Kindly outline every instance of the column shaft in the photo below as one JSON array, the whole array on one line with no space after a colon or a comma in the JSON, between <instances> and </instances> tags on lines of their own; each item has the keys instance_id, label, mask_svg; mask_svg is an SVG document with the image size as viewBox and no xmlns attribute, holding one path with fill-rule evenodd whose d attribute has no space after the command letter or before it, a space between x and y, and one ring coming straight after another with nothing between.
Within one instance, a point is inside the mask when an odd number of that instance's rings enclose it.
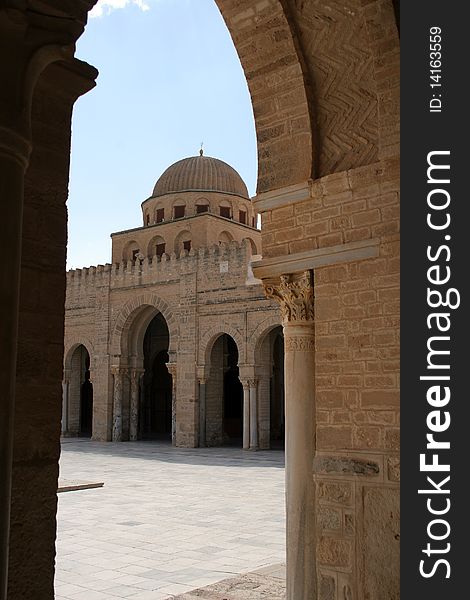
<instances>
[{"instance_id":1,"label":"column shaft","mask_svg":"<svg viewBox=\"0 0 470 600\"><path fill-rule=\"evenodd\" d=\"M129 436L130 441L136 441L138 438L138 428L139 406L139 384L140 372L133 370L131 374L131 385L130 408L130 413Z\"/></svg>"},{"instance_id":2,"label":"column shaft","mask_svg":"<svg viewBox=\"0 0 470 600\"><path fill-rule=\"evenodd\" d=\"M250 418L250 450L258 450L258 411L257 388L257 382L253 380L250 384L249 394Z\"/></svg>"},{"instance_id":3,"label":"column shaft","mask_svg":"<svg viewBox=\"0 0 470 600\"><path fill-rule=\"evenodd\" d=\"M176 374L174 374L172 378L172 445L176 447Z\"/></svg>"},{"instance_id":4,"label":"column shaft","mask_svg":"<svg viewBox=\"0 0 470 600\"><path fill-rule=\"evenodd\" d=\"M294 325L290 324L284 327L285 344L286 426L286 495L287 517L287 600L312 600L317 598L316 581L315 498L312 469L313 465L315 425L314 382L314 335L313 324Z\"/></svg>"},{"instance_id":5,"label":"column shaft","mask_svg":"<svg viewBox=\"0 0 470 600\"><path fill-rule=\"evenodd\" d=\"M307 271L301 273L281 275L277 280L264 280L266 295L280 302L284 333L285 355L285 409L286 431L285 450L286 472L286 514L287 520L286 541L287 547L286 600L318 600L317 578L315 517L316 513L313 474L313 463L315 447L315 398L314 394L315 356L313 272Z\"/></svg>"},{"instance_id":6,"label":"column shaft","mask_svg":"<svg viewBox=\"0 0 470 600\"><path fill-rule=\"evenodd\" d=\"M112 441L117 442L122 442L122 374L119 370L114 373L113 407L113 420Z\"/></svg>"},{"instance_id":7,"label":"column shaft","mask_svg":"<svg viewBox=\"0 0 470 600\"><path fill-rule=\"evenodd\" d=\"M199 382L199 447L206 447L206 385L205 381L201 380Z\"/></svg>"},{"instance_id":8,"label":"column shaft","mask_svg":"<svg viewBox=\"0 0 470 600\"><path fill-rule=\"evenodd\" d=\"M243 388L243 449L248 450L250 447L250 389L248 383L244 383Z\"/></svg>"}]
</instances>

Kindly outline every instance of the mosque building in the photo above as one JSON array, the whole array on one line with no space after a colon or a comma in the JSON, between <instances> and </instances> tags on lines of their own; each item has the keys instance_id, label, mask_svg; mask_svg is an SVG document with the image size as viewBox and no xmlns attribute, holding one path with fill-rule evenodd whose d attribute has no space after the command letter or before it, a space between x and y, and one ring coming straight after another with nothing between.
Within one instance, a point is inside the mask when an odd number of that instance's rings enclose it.
<instances>
[{"instance_id":1,"label":"mosque building","mask_svg":"<svg viewBox=\"0 0 470 600\"><path fill-rule=\"evenodd\" d=\"M142 439L169 439L174 445L189 447L237 444L247 449L264 449L284 444L283 347L281 316L277 302L266 298L260 281L255 279L251 270L251 260L261 254L261 234L256 225L256 216L245 184L238 173L223 161L203 155L202 149L198 156L183 159L170 166L159 178L150 197L142 203L142 227L112 233L112 264L69 271L67 277L62 433L66 436L91 436L96 440L130 441Z\"/></svg>"}]
</instances>

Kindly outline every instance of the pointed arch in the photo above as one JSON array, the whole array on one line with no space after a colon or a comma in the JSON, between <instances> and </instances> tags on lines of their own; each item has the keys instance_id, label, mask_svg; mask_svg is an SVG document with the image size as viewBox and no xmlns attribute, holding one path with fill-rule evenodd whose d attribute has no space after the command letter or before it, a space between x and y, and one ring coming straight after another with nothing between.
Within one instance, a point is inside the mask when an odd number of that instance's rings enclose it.
<instances>
[{"instance_id":1,"label":"pointed arch","mask_svg":"<svg viewBox=\"0 0 470 600\"><path fill-rule=\"evenodd\" d=\"M145 293L134 298L126 303L120 311L115 321L112 331L109 351L111 356L126 356L137 355L141 353L137 350L143 343L143 338L148 325L157 312L161 313L165 319L169 332L169 348L168 352L170 357L176 354L176 342L178 334L178 328L176 319L167 302L163 300L155 294L149 293Z\"/></svg>"}]
</instances>

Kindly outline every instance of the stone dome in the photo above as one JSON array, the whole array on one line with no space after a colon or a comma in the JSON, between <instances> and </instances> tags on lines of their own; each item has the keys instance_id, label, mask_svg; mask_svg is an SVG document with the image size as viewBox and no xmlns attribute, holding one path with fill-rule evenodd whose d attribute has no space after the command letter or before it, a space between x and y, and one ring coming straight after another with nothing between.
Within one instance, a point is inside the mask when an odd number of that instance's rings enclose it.
<instances>
[{"instance_id":1,"label":"stone dome","mask_svg":"<svg viewBox=\"0 0 470 600\"><path fill-rule=\"evenodd\" d=\"M199 156L185 158L175 163L165 170L155 185L152 196L156 197L168 194L189 191L212 191L237 195L248 199L249 197L246 185L236 170L222 160L200 154Z\"/></svg>"}]
</instances>

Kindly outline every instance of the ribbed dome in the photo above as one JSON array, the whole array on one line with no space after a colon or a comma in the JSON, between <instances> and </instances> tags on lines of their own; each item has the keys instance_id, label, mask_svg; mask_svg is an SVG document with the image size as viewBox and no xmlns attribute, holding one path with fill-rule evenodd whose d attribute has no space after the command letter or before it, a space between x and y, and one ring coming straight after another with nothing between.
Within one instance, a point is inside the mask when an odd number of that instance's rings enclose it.
<instances>
[{"instance_id":1,"label":"ribbed dome","mask_svg":"<svg viewBox=\"0 0 470 600\"><path fill-rule=\"evenodd\" d=\"M154 187L153 196L160 196L171 193L187 191L214 191L236 195L249 198L247 189L245 184L236 170L226 163L218 159L201 155L183 159L175 163L165 170Z\"/></svg>"}]
</instances>

